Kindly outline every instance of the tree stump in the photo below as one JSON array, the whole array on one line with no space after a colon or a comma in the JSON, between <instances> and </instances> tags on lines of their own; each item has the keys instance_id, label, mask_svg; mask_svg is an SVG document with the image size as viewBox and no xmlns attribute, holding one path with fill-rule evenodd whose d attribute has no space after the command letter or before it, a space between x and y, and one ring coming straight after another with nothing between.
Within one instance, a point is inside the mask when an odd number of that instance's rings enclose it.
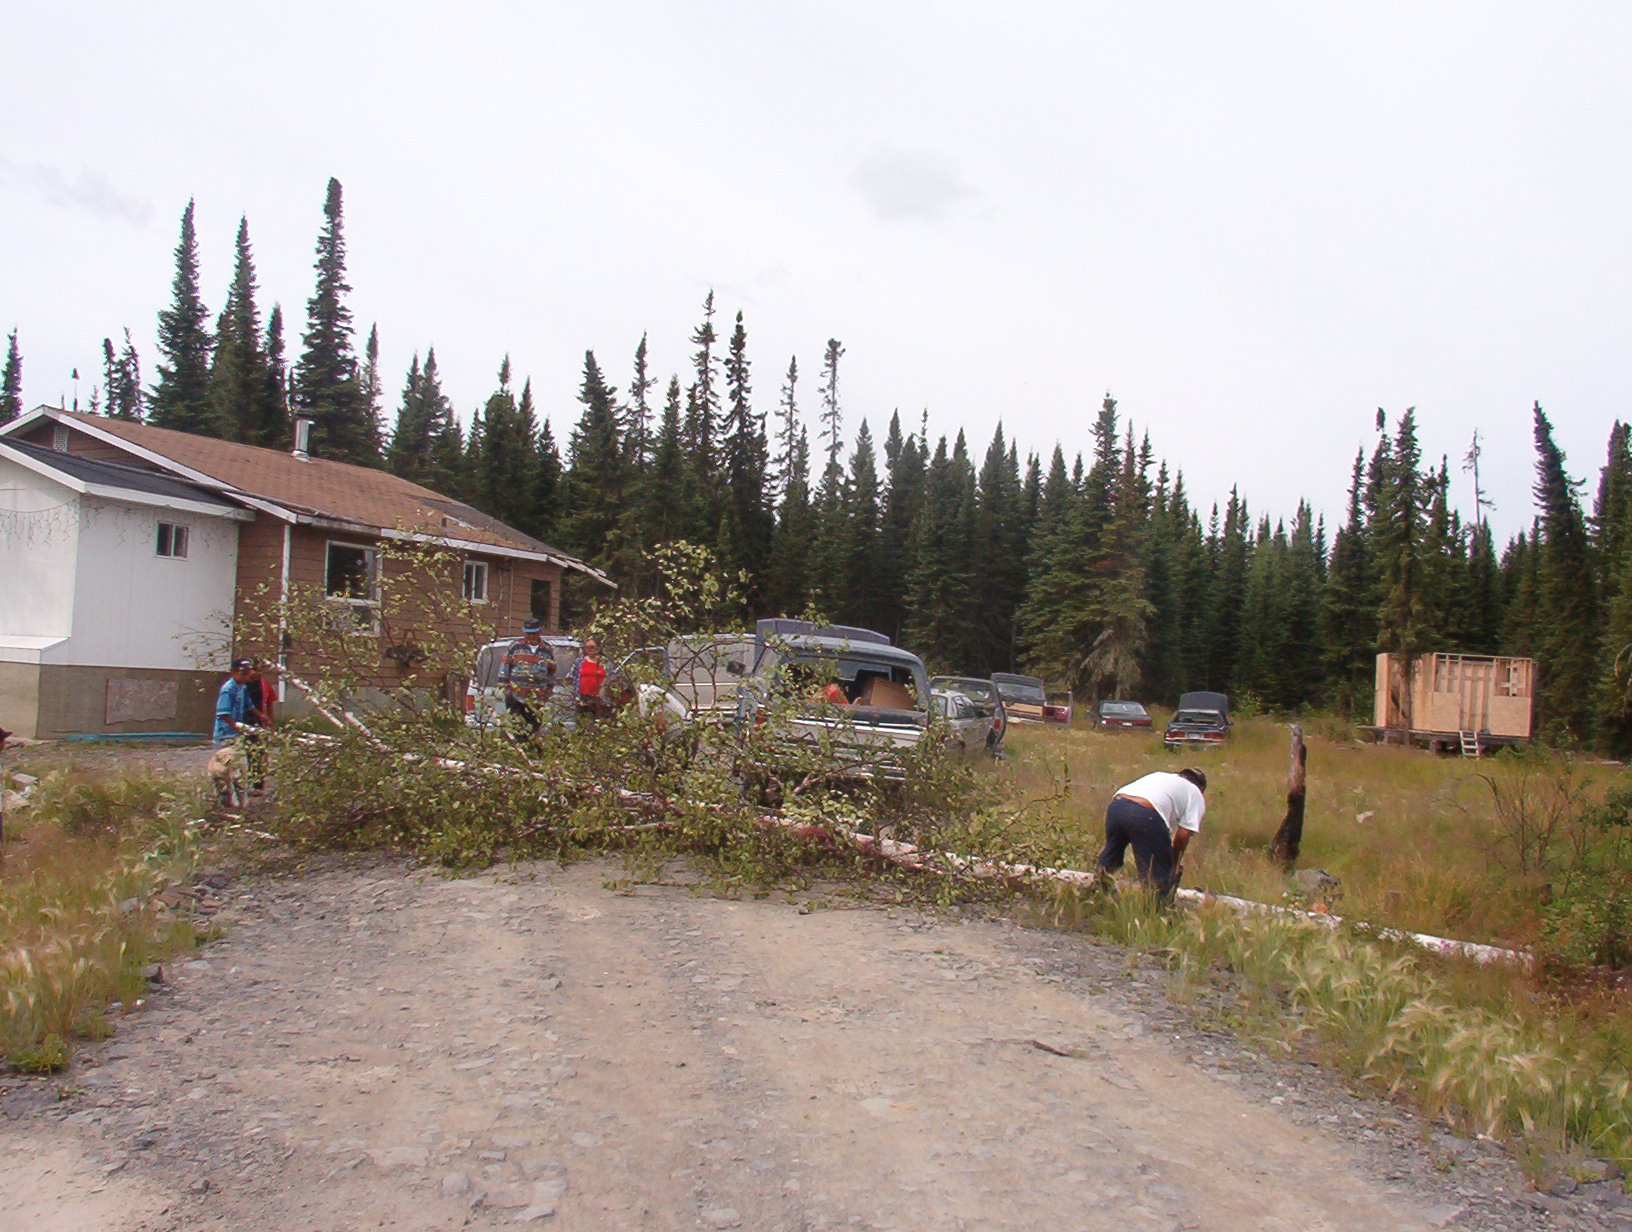
<instances>
[{"instance_id":1,"label":"tree stump","mask_svg":"<svg viewBox=\"0 0 1632 1232\"><path fill-rule=\"evenodd\" d=\"M1306 752L1301 725L1295 724L1290 727L1290 749L1286 814L1269 848L1270 856L1290 871L1295 865L1300 852L1306 801Z\"/></svg>"}]
</instances>

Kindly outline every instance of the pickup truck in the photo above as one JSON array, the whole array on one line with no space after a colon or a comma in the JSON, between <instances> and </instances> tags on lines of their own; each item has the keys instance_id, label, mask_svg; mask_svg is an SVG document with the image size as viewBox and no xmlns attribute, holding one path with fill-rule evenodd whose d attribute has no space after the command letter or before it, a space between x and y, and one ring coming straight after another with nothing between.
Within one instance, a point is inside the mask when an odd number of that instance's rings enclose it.
<instances>
[{"instance_id":1,"label":"pickup truck","mask_svg":"<svg viewBox=\"0 0 1632 1232\"><path fill-rule=\"evenodd\" d=\"M800 754L819 751L837 777L900 779L906 774L902 752L921 744L930 726L928 675L921 659L870 630L789 620L765 620L756 627L756 654L737 693L737 723L745 734L773 722L769 752L776 761L795 761Z\"/></svg>"},{"instance_id":2,"label":"pickup truck","mask_svg":"<svg viewBox=\"0 0 1632 1232\"><path fill-rule=\"evenodd\" d=\"M1010 720L1016 722L1048 723L1067 725L1071 722L1072 706L1069 695L1064 695L1064 702L1050 701L1041 678L1010 673L992 673L991 680L1000 694Z\"/></svg>"}]
</instances>

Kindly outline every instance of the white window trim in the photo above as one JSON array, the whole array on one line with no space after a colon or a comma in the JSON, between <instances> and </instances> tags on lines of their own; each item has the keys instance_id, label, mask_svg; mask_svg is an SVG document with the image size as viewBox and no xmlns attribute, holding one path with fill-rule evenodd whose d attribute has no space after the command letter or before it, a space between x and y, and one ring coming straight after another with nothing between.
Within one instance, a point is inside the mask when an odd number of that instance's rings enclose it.
<instances>
[{"instance_id":1,"label":"white window trim","mask_svg":"<svg viewBox=\"0 0 1632 1232\"><path fill-rule=\"evenodd\" d=\"M487 561L467 559L464 562L464 572L462 582L462 592L466 601L474 605L488 603L490 579L491 575ZM469 584L472 569L478 570L481 581L480 597L471 595L472 588Z\"/></svg>"},{"instance_id":2,"label":"white window trim","mask_svg":"<svg viewBox=\"0 0 1632 1232\"><path fill-rule=\"evenodd\" d=\"M378 545L338 540L327 540L325 544L324 563L324 584L326 601L332 604L349 608L356 627L346 631L367 636L378 636L380 632L380 603L379 550ZM355 597L328 593L329 567L329 551L335 547L361 550L369 563L370 593L367 597ZM366 624L361 618L365 612L369 618Z\"/></svg>"}]
</instances>

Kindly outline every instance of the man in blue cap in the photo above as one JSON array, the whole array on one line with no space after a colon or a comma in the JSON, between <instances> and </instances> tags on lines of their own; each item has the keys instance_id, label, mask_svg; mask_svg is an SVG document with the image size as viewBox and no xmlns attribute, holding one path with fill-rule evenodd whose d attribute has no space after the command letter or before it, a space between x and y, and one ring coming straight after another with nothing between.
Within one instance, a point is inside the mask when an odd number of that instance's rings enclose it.
<instances>
[{"instance_id":1,"label":"man in blue cap","mask_svg":"<svg viewBox=\"0 0 1632 1232\"><path fill-rule=\"evenodd\" d=\"M252 659L240 658L232 662L229 676L219 690L215 711L213 743L220 747L239 736L238 724L260 723L261 717L248 688L248 683L254 666Z\"/></svg>"},{"instance_id":2,"label":"man in blue cap","mask_svg":"<svg viewBox=\"0 0 1632 1232\"><path fill-rule=\"evenodd\" d=\"M514 641L506 653L500 673L500 680L505 687L505 702L507 711L518 716L527 723L532 734L537 735L556 683L556 663L551 649L542 637L542 623L536 619L528 619L523 624L522 637Z\"/></svg>"}]
</instances>

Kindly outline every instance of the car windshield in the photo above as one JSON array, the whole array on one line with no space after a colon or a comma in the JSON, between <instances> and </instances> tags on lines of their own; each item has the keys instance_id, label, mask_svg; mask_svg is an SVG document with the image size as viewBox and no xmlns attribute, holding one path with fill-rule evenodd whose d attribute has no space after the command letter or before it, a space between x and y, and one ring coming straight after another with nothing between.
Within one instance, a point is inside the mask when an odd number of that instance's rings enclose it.
<instances>
[{"instance_id":1,"label":"car windshield","mask_svg":"<svg viewBox=\"0 0 1632 1232\"><path fill-rule=\"evenodd\" d=\"M1046 700L1042 681L1033 679L993 679L999 693L1006 702L1016 702L1032 705L1044 705Z\"/></svg>"},{"instance_id":2,"label":"car windshield","mask_svg":"<svg viewBox=\"0 0 1632 1232\"><path fill-rule=\"evenodd\" d=\"M997 690L991 683L984 681L957 679L940 679L931 683L936 690L965 696L980 705L990 705L997 700Z\"/></svg>"},{"instance_id":3,"label":"car windshield","mask_svg":"<svg viewBox=\"0 0 1632 1232\"><path fill-rule=\"evenodd\" d=\"M1146 712L1142 704L1126 702L1102 702L1099 710L1103 715L1118 717L1146 717Z\"/></svg>"}]
</instances>

